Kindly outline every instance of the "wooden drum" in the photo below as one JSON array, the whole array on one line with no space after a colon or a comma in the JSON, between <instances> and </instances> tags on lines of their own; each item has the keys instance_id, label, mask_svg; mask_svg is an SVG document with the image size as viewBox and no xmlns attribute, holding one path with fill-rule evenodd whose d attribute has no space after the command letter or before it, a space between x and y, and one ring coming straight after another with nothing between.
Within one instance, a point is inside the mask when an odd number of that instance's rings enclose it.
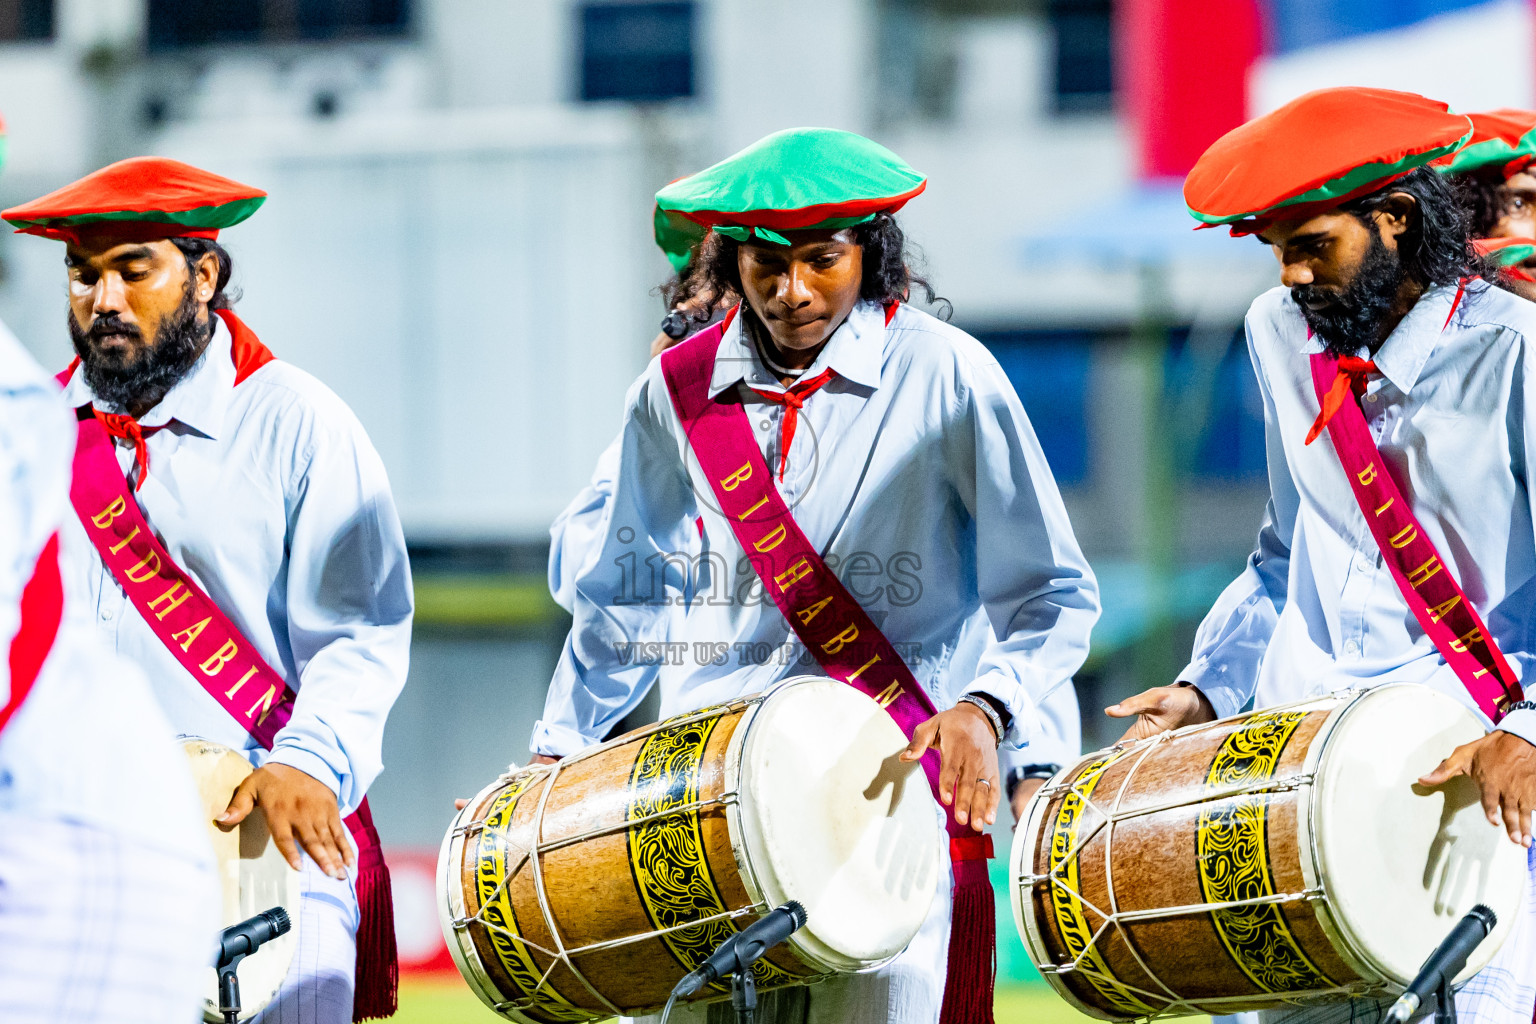
<instances>
[{"instance_id":1,"label":"wooden drum","mask_svg":"<svg viewBox=\"0 0 1536 1024\"><path fill-rule=\"evenodd\" d=\"M796 899L807 909L808 923L757 965L756 984L773 988L882 966L907 946L927 915L945 861L941 818L919 767L897 760L907 740L879 704L845 684L820 676L788 680L765 694L675 718L602 744L553 765L511 770L468 803L445 838L439 863L440 907L445 936L458 968L482 1001L508 1019L545 1024L642 1013L664 1004L673 986L731 935L771 908ZM728 989L715 985L699 998L720 998Z\"/></svg>"},{"instance_id":2,"label":"wooden drum","mask_svg":"<svg viewBox=\"0 0 1536 1024\"><path fill-rule=\"evenodd\" d=\"M1467 978L1490 960L1518 917L1527 877L1526 852L1484 818L1474 784L1463 778L1430 790L1415 783L1455 748L1484 734L1480 719L1451 698L1421 685L1392 684L1221 720L1091 755L1056 776L1035 798L1015 838L1012 862L1014 918L1032 958L1060 995L1083 1012L1111 1021L1157 1014L1225 1013L1365 995L1394 996L1408 984L1426 956L1475 902L1496 912L1499 927L1476 951L1460 977Z\"/></svg>"}]
</instances>

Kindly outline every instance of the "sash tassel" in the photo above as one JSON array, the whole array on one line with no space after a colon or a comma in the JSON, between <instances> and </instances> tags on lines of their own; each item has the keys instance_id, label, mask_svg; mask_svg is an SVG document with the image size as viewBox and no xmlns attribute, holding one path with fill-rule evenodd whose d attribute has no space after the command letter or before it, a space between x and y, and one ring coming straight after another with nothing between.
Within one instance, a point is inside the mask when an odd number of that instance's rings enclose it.
<instances>
[{"instance_id":1,"label":"sash tassel","mask_svg":"<svg viewBox=\"0 0 1536 1024\"><path fill-rule=\"evenodd\" d=\"M398 966L391 880L366 799L356 813L345 820L358 851L355 883L359 906L359 924L356 945L353 1021L389 1018L396 1012L398 1001Z\"/></svg>"},{"instance_id":2,"label":"sash tassel","mask_svg":"<svg viewBox=\"0 0 1536 1024\"><path fill-rule=\"evenodd\" d=\"M952 893L952 911L945 985L939 1024L993 1024L993 997L996 974L996 903L988 875L986 857L953 861L955 884Z\"/></svg>"}]
</instances>

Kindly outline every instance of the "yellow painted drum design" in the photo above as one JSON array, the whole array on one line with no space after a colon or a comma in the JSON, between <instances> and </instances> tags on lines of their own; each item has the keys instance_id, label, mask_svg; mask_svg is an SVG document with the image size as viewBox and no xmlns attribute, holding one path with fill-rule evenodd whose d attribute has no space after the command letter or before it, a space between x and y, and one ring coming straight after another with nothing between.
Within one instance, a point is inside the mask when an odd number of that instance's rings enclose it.
<instances>
[{"instance_id":1,"label":"yellow painted drum design","mask_svg":"<svg viewBox=\"0 0 1536 1024\"><path fill-rule=\"evenodd\" d=\"M511 770L465 806L445 838L439 865L440 908L445 937L461 973L485 1003L508 1019L556 1024L640 1013L661 1006L675 983L755 916L793 898L806 906L809 924L758 964L755 981L764 988L792 985L835 974L876 969L906 947L927 914L944 862L942 822L920 771L896 760L907 741L878 704L840 681L801 676L758 696L675 718L602 744L551 766ZM715 985L700 998L720 998L727 990Z\"/></svg>"},{"instance_id":2,"label":"yellow painted drum design","mask_svg":"<svg viewBox=\"0 0 1536 1024\"><path fill-rule=\"evenodd\" d=\"M1089 756L1058 775L1037 794L1015 836L1012 861L1014 920L1032 958L1060 995L1084 1012L1111 1021L1157 1014L1227 1013L1360 995L1400 993L1430 950L1475 902L1493 907L1500 923L1461 975L1467 978L1492 958L1521 908L1527 876L1526 854L1483 818L1475 787L1465 779L1428 791L1414 782L1458 746L1483 734L1481 719L1451 698L1419 685L1393 684L1221 720Z\"/></svg>"}]
</instances>

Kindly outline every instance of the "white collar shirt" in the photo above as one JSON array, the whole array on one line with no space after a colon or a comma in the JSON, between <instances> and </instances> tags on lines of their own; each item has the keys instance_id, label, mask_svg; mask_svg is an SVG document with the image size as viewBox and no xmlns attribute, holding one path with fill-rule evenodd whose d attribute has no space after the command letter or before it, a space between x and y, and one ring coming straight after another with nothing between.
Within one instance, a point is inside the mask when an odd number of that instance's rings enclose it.
<instances>
[{"instance_id":1,"label":"white collar shirt","mask_svg":"<svg viewBox=\"0 0 1536 1024\"><path fill-rule=\"evenodd\" d=\"M1040 727L1035 704L1070 681L1086 656L1089 632L1099 613L1097 586L1075 540L1048 465L1014 391L991 354L966 333L902 304L888 327L879 305L861 303L834 333L803 379L833 368L837 376L804 400L779 489L809 540L906 660L938 707L948 707L962 692L983 691L1005 702L1014 718L1013 742L1026 743ZM763 588L713 499L670 400L657 359L631 389L610 497L591 549L569 581L574 621L532 740L533 751L564 756L601 739L659 681L663 717L751 694L794 674L821 674ZM737 388L757 440L777 481L783 408L752 391L784 391L735 319L722 337L709 386L711 396ZM964 657L966 623L983 610L992 632L979 657Z\"/></svg>"},{"instance_id":2,"label":"white collar shirt","mask_svg":"<svg viewBox=\"0 0 1536 1024\"><path fill-rule=\"evenodd\" d=\"M1303 441L1320 408L1310 372L1310 355L1321 350L1286 289L1275 288L1255 301L1246 319L1247 340L1263 394L1271 497L1255 549L1242 575L1228 587L1199 628L1192 661L1179 677L1200 687L1220 715L1237 713L1250 698L1263 708L1340 690L1398 680L1427 684L1475 707L1461 683L1420 628L1382 558L1326 432L1309 446ZM1458 304L1455 285L1427 291L1372 356L1377 368L1360 403L1371 433L1419 522L1519 675L1526 676L1536 652L1536 543L1532 523L1533 446L1536 442L1536 380L1531 345L1536 336L1536 305L1481 283L1468 286ZM1501 727L1536 743L1536 712L1521 710L1506 716Z\"/></svg>"},{"instance_id":3,"label":"white collar shirt","mask_svg":"<svg viewBox=\"0 0 1536 1024\"><path fill-rule=\"evenodd\" d=\"M407 676L413 595L404 539L382 463L352 412L324 385L289 363L274 359L236 386L229 330L217 320L212 340L194 368L139 420L144 428L163 428L147 437L149 470L134 492L146 518L177 563L194 579L298 694L292 719L276 736L270 760L300 769L333 788L345 813L355 809L380 769L384 721ZM73 571L90 597L97 632L109 646L143 666L176 732L214 740L244 751L259 765L268 759L254 739L199 685L157 638L104 566L76 517L69 519L85 557L72 559ZM66 387L65 398L75 408L95 401L82 372L76 371ZM134 448L120 441L117 455L125 474L133 471Z\"/></svg>"}]
</instances>

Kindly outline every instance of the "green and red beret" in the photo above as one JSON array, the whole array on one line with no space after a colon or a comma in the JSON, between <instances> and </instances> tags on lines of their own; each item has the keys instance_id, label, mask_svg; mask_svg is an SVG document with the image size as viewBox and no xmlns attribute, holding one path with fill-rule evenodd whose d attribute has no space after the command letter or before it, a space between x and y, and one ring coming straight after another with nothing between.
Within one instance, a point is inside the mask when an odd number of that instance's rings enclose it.
<instances>
[{"instance_id":1,"label":"green and red beret","mask_svg":"<svg viewBox=\"0 0 1536 1024\"><path fill-rule=\"evenodd\" d=\"M926 179L888 149L855 133L825 128L795 128L774 133L709 168L669 184L656 194L655 235L675 267L686 265L689 250L708 228L742 241L752 235L774 244L790 244L780 232L809 229L838 229L866 222L881 213L893 213L925 189Z\"/></svg>"},{"instance_id":2,"label":"green and red beret","mask_svg":"<svg viewBox=\"0 0 1536 1024\"><path fill-rule=\"evenodd\" d=\"M106 230L141 239L180 237L217 238L218 231L244 221L266 200L265 192L175 160L156 157L136 157L116 162L29 203L1 211L0 216L22 233L69 241L90 230Z\"/></svg>"},{"instance_id":3,"label":"green and red beret","mask_svg":"<svg viewBox=\"0 0 1536 1024\"><path fill-rule=\"evenodd\" d=\"M1521 264L1536 255L1536 240L1518 237L1491 238L1473 239L1473 246L1479 255L1490 257L1501 267L1509 267Z\"/></svg>"},{"instance_id":4,"label":"green and red beret","mask_svg":"<svg viewBox=\"0 0 1536 1024\"><path fill-rule=\"evenodd\" d=\"M1416 94L1375 88L1347 87L1313 91L1222 136L1201 157L1184 182L1184 196L1189 213L1205 226L1228 225L1233 235L1258 233L1276 220L1311 217L1385 185L1415 169L1459 150L1473 134L1469 118L1450 111L1447 105Z\"/></svg>"},{"instance_id":5,"label":"green and red beret","mask_svg":"<svg viewBox=\"0 0 1536 1024\"><path fill-rule=\"evenodd\" d=\"M1498 110L1468 115L1473 127L1472 139L1460 150L1435 162L1436 169L1448 174L1460 174L1498 165L1506 179L1524 170L1536 160L1536 112L1504 108Z\"/></svg>"}]
</instances>

